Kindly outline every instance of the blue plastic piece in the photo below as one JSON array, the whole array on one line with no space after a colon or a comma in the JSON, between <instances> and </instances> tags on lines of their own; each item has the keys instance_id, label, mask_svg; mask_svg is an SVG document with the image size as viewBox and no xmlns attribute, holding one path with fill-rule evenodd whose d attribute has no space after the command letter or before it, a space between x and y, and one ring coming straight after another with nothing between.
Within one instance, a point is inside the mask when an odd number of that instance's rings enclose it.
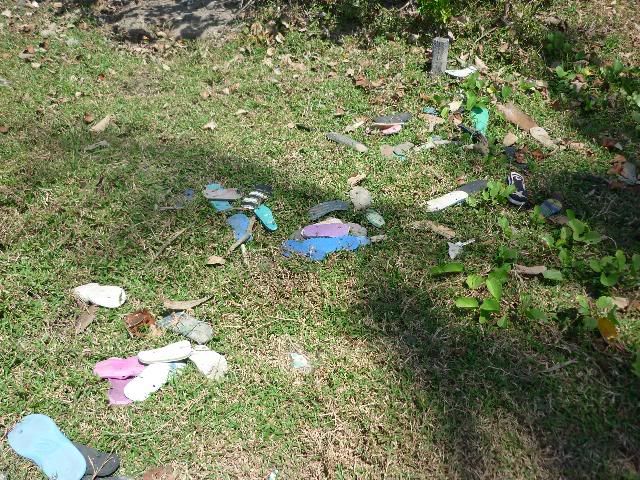
<instances>
[{"instance_id":1,"label":"blue plastic piece","mask_svg":"<svg viewBox=\"0 0 640 480\"><path fill-rule=\"evenodd\" d=\"M479 132L486 137L488 125L489 119L489 113L487 109L483 107L479 107L475 106L471 111L471 117L474 125L474 129Z\"/></svg>"},{"instance_id":2,"label":"blue plastic piece","mask_svg":"<svg viewBox=\"0 0 640 480\"><path fill-rule=\"evenodd\" d=\"M370 243L370 238L347 235L346 236L330 238L324 237L320 237L312 238L300 241L296 240L288 240L283 243L283 255L288 258L293 254L298 254L317 261L323 260L331 253L338 251L353 251L360 247Z\"/></svg>"},{"instance_id":3,"label":"blue plastic piece","mask_svg":"<svg viewBox=\"0 0 640 480\"><path fill-rule=\"evenodd\" d=\"M39 414L33 414L25 417L19 422L7 436L9 444L17 454L30 460L36 464L49 479L62 480L79 480L86 474L86 462L84 457L80 452L64 435L58 428L52 419L45 415Z\"/></svg>"},{"instance_id":4,"label":"blue plastic piece","mask_svg":"<svg viewBox=\"0 0 640 480\"><path fill-rule=\"evenodd\" d=\"M272 211L266 205L262 204L254 210L256 216L267 230L272 231L277 231L277 225L274 218Z\"/></svg>"},{"instance_id":5,"label":"blue plastic piece","mask_svg":"<svg viewBox=\"0 0 640 480\"><path fill-rule=\"evenodd\" d=\"M232 208L230 202L222 200L209 200L210 205L217 211L220 212L226 211ZM204 189L213 191L223 189L222 185L215 183L210 183Z\"/></svg>"},{"instance_id":6,"label":"blue plastic piece","mask_svg":"<svg viewBox=\"0 0 640 480\"><path fill-rule=\"evenodd\" d=\"M439 113L437 109L433 107L424 107L423 109L423 113L434 115L439 115Z\"/></svg>"},{"instance_id":7,"label":"blue plastic piece","mask_svg":"<svg viewBox=\"0 0 640 480\"><path fill-rule=\"evenodd\" d=\"M248 230L249 226L250 219L244 213L238 213L226 219L228 223L232 228L234 232L235 241L237 241L243 237ZM249 236L249 240L253 239Z\"/></svg>"}]
</instances>

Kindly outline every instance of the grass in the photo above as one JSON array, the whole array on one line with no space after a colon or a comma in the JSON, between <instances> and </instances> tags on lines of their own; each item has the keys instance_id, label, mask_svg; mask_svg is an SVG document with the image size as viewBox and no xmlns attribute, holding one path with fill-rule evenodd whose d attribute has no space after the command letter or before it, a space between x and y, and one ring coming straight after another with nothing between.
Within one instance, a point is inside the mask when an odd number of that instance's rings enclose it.
<instances>
[{"instance_id":1,"label":"grass","mask_svg":"<svg viewBox=\"0 0 640 480\"><path fill-rule=\"evenodd\" d=\"M567 270L562 284L511 276L502 304L510 312L508 328L479 324L474 316L454 307L454 298L467 294L463 275L431 277L428 268L446 261L447 242L432 233L409 228L409 223L429 218L455 229L460 239L477 238L462 257L466 273L489 271L500 244L519 250L523 264L558 266L557 258L539 239L555 227L530 221L528 212L501 205L460 206L432 216L423 212L427 199L451 190L459 177L503 179L508 167L498 154L485 159L454 145L411 155L407 162L385 160L377 153L382 142L423 141L431 135L418 117L392 139L353 133L372 148L365 156L326 142L325 131L339 131L359 117L407 110L416 113L440 95L447 101L462 97L458 82L426 76L424 47L380 39L365 49L354 36L338 45L292 29L269 62L266 45L243 33L219 46L191 42L162 52L134 53L79 20L48 43L47 53L38 53L39 70L16 55L41 41L36 34L19 32L3 16L0 43L5 57L0 75L13 83L10 88L0 87L1 121L10 131L0 137L0 271L0 423L5 433L25 414L39 412L51 416L70 439L120 454L124 472L136 478L153 465L173 465L184 478L263 478L276 466L286 478L638 478L640 437L638 425L640 380L631 373L632 352L640 337L637 311L621 315L622 352L606 345L596 333L582 331L575 316L575 296L592 288L578 272ZM586 258L613 252L616 244L630 254L638 251L638 196L633 190L611 190L597 177L606 177L612 154L600 147L596 133L625 134L626 156L638 141L630 108L582 113L579 109L553 110L555 78L546 68L541 46L529 47L547 31L525 16L522 42L502 56L496 51L507 35L501 30L486 38L483 57L492 71L550 81L550 99L538 91L516 88L512 98L554 136L584 143L592 156L568 148L531 163L527 183L537 204L558 190L583 220L611 239L576 254ZM142 307L161 315L163 297L188 300L211 292L215 300L197 308L194 314L213 323L216 334L209 346L227 356L231 369L224 383L209 384L192 368L145 402L124 408L108 407L105 384L91 373L96 362L111 356L125 356L173 341L179 337L130 339L121 316ZM345 197L348 176L363 172L377 208L387 220L387 241L316 263L280 257L280 243L306 222L306 210L317 202ZM216 215L201 196L179 211L156 210L188 187L198 191L213 179L238 188L268 182L275 190L270 204L280 226L273 235L259 229L249 247L249 269L237 254L221 269L206 268L206 257L224 252L233 239L222 215ZM77 309L69 289L91 281L124 286L130 300L119 310L100 309L96 321L81 335L72 334ZM38 478L35 467L18 458L4 441L0 445L0 467L13 479ZM304 351L316 366L313 375L301 376L289 369L287 354ZM92 136L82 119L86 111L99 118L113 113L117 121L102 134ZM556 318L533 322L518 307L523 295ZM507 131L516 131L491 108L489 135L499 143ZM371 93L354 87L349 69L385 83ZM623 30L604 46L609 61L629 45ZM153 263L151 257L174 231L188 229ZM51 18L45 6L28 19L39 31ZM504 215L517 230L510 240L504 237L496 220ZM453 57L467 51L474 37L463 35L453 48ZM105 139L112 147L87 153L84 146ZM307 66L303 72L286 64L285 53ZM435 132L449 138L456 130L448 123ZM614 291L623 296L638 295L633 286ZM211 132L200 128L212 119L219 127ZM308 125L312 132L289 127L289 123ZM521 131L521 143L537 148ZM64 35L80 40L69 47Z\"/></svg>"}]
</instances>

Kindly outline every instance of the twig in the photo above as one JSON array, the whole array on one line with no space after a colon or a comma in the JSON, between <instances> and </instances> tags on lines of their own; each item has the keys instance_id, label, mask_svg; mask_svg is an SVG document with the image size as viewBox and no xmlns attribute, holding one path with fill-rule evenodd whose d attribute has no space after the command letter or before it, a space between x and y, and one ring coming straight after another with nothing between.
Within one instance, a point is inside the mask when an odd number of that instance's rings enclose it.
<instances>
[{"instance_id":1,"label":"twig","mask_svg":"<svg viewBox=\"0 0 640 480\"><path fill-rule=\"evenodd\" d=\"M241 237L227 250L226 255L230 255L232 252L249 239L252 233L253 228L255 224L255 216L252 216L250 220L245 234Z\"/></svg>"},{"instance_id":2,"label":"twig","mask_svg":"<svg viewBox=\"0 0 640 480\"><path fill-rule=\"evenodd\" d=\"M567 361L560 364L558 364L552 367L546 368L548 369L543 370L543 373L550 373L556 371L572 364L573 364L577 363L577 360L573 359Z\"/></svg>"},{"instance_id":3,"label":"twig","mask_svg":"<svg viewBox=\"0 0 640 480\"><path fill-rule=\"evenodd\" d=\"M171 235L162 245L156 253L152 256L151 260L152 262L156 259L157 259L160 254L173 242L182 234L188 229L184 228L180 230Z\"/></svg>"},{"instance_id":4,"label":"twig","mask_svg":"<svg viewBox=\"0 0 640 480\"><path fill-rule=\"evenodd\" d=\"M249 267L249 263L246 245L245 244L241 244L240 247L242 255L243 262L248 269Z\"/></svg>"}]
</instances>

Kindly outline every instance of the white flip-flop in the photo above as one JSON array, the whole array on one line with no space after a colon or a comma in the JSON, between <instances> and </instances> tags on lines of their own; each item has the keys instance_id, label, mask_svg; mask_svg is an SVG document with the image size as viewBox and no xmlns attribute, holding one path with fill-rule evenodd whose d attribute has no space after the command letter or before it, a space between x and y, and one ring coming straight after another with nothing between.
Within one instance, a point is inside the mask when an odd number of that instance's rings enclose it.
<instances>
[{"instance_id":1,"label":"white flip-flop","mask_svg":"<svg viewBox=\"0 0 640 480\"><path fill-rule=\"evenodd\" d=\"M149 364L170 362L174 362L188 358L192 351L191 343L186 340L170 344L160 348L142 351L138 353L137 357L140 362L145 364Z\"/></svg>"}]
</instances>

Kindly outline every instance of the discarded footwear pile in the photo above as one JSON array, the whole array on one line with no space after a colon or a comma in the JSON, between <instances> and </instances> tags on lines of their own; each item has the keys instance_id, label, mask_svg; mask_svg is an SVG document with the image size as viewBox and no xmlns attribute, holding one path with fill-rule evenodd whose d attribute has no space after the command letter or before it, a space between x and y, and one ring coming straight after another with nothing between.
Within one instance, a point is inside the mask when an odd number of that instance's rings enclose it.
<instances>
[{"instance_id":1,"label":"discarded footwear pile","mask_svg":"<svg viewBox=\"0 0 640 480\"><path fill-rule=\"evenodd\" d=\"M214 380L221 380L228 368L225 357L203 345L192 346L190 342L185 340L167 345L161 348L139 352L137 356L125 358L111 358L97 363L94 369L95 374L109 382L108 400L111 405L125 405L139 401L143 401L158 390L183 369L187 366L186 360L191 360L199 371L208 378Z\"/></svg>"}]
</instances>

